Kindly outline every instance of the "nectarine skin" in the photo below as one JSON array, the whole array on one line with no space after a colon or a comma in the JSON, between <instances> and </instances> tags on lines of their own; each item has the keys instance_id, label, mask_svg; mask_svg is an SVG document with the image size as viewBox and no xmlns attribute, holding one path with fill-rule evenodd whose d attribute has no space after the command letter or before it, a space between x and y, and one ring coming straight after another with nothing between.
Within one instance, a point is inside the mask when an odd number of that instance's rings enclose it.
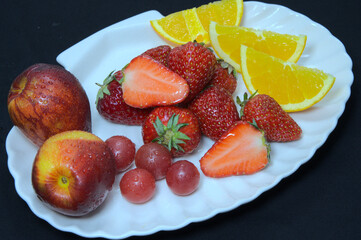
<instances>
[{"instance_id":1,"label":"nectarine skin","mask_svg":"<svg viewBox=\"0 0 361 240\"><path fill-rule=\"evenodd\" d=\"M10 117L14 125L18 127L32 142L39 146L48 138L53 135L64 131L73 130L81 130L91 132L91 114L89 101L85 91L74 75L60 66L40 63L31 66L14 79L9 92L7 104Z\"/></svg>"},{"instance_id":2,"label":"nectarine skin","mask_svg":"<svg viewBox=\"0 0 361 240\"><path fill-rule=\"evenodd\" d=\"M33 164L32 175L32 181L33 187L38 197L50 208L65 215L72 216L82 216L89 213L94 210L103 203L112 187L116 174L115 161L113 156L105 142L93 134L83 131L67 131L55 135L46 140L43 145L39 148Z\"/></svg>"}]
</instances>

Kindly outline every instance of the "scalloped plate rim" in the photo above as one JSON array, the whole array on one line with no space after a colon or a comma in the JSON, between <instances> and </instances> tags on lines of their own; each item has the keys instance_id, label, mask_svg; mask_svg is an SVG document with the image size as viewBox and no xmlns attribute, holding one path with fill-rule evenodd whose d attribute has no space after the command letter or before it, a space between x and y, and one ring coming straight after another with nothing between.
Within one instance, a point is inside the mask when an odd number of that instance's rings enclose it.
<instances>
[{"instance_id":1,"label":"scalloped plate rim","mask_svg":"<svg viewBox=\"0 0 361 240\"><path fill-rule=\"evenodd\" d=\"M272 188L280 182L281 180L295 172L301 165L310 160L318 148L322 146L336 126L339 118L344 111L346 103L349 98L351 93L350 90L353 80L352 67L352 62L346 52L344 45L336 38L326 28L310 19L304 15L293 11L283 6L275 4L269 4L253 1L250 2L244 2L246 10L247 5L257 5L267 8L280 8L284 10L290 11L290 13L307 19L318 28L326 29L331 36L329 37L336 39L340 45L341 44L344 49L346 58L348 58L348 69L351 73L351 79L349 79L346 92L343 97L343 105L338 110L337 114L331 119L333 120L327 132L322 135L324 136L318 143L318 145L313 147L312 150L308 156L303 158L290 170L280 175L277 175L273 182L255 192L253 195L247 198L239 200L228 206L221 208L216 208L206 215L198 217L189 218L182 222L175 225L159 225L149 230L141 231L133 230L117 235L110 235L106 232L102 230L94 231L91 233L84 232L75 226L60 226L56 223L56 219L49 217L49 215L39 213L29 198L24 192L19 185L20 183L18 180L20 174L13 165L14 161L12 157L13 143L9 141L15 135L21 132L14 126L10 131L6 139L6 149L8 153L8 168L15 181L15 187L20 197L26 201L29 207L34 213L38 217L45 220L54 227L62 231L71 232L84 237L90 237L121 238L125 238L131 236L142 236L151 234L163 230L173 230L181 228L193 222L203 221L223 212L229 211L255 199L264 192ZM116 29L120 29L124 27L123 23L138 25L137 19L141 19L143 21L148 18L161 17L162 15L154 9L135 16L130 21L124 20L119 22L99 31L69 48L57 56L57 61L67 68L66 55L91 39L97 36Z\"/></svg>"}]
</instances>

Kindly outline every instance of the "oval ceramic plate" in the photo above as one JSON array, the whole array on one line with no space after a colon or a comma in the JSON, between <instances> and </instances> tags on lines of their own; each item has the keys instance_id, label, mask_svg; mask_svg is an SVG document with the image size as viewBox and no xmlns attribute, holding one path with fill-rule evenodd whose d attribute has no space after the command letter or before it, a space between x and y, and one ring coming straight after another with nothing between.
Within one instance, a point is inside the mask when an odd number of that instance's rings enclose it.
<instances>
[{"instance_id":1,"label":"oval ceramic plate","mask_svg":"<svg viewBox=\"0 0 361 240\"><path fill-rule=\"evenodd\" d=\"M307 34L308 40L304 52L298 63L305 66L318 68L335 76L336 81L333 87L323 100L307 111L291 114L303 130L302 140L288 143L272 143L271 163L266 169L253 175L232 177L217 179L208 178L202 175L198 190L190 196L180 197L171 193L164 180L158 181L155 197L145 204L139 205L131 204L121 197L118 185L121 175L119 175L109 196L101 207L86 217L72 218L58 214L48 209L38 200L31 186L31 168L37 149L15 127L10 131L6 142L9 169L15 180L15 186L18 193L27 203L33 212L56 228L86 237L123 238L134 235L146 235L162 230L174 230L193 222L206 220L219 213L231 210L254 199L262 193L276 185L283 178L291 174L312 157L315 152L325 141L336 125L350 95L350 87L353 81L352 63L342 43L338 40L326 29L308 18L285 7L257 2L245 2L242 25L257 28L292 34ZM101 83L110 72L121 68L134 57L148 49L165 43L151 28L149 20L162 17L160 13L152 10L113 25L94 34L60 54L56 60L74 74L82 83L92 104L92 119L94 133L104 140L113 135L126 135L136 143L137 149L142 145L141 128L137 126L126 126L109 123L98 114L94 103L98 88L94 83ZM204 136L197 151L186 158L199 167L199 160L213 142ZM246 90L239 75L239 85L235 94L241 95Z\"/></svg>"}]
</instances>

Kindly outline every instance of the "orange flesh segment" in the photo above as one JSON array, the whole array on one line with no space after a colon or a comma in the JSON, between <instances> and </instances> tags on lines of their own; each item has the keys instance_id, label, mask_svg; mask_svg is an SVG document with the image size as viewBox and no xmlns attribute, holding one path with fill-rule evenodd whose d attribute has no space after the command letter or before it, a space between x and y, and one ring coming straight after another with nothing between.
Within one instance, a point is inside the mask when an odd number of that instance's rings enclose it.
<instances>
[{"instance_id":1,"label":"orange flesh segment","mask_svg":"<svg viewBox=\"0 0 361 240\"><path fill-rule=\"evenodd\" d=\"M291 62L297 62L301 55L306 45L307 36L303 35L298 35L282 34L275 32L265 30L261 30L239 26L230 26L222 25L216 22L210 22L209 32L211 44L217 55L235 67L238 72L241 72L240 48L242 44L247 46L284 60Z\"/></svg>"},{"instance_id":2,"label":"orange flesh segment","mask_svg":"<svg viewBox=\"0 0 361 240\"><path fill-rule=\"evenodd\" d=\"M251 48L241 45L241 60L242 76L246 86L250 93L258 92L269 95L277 101L286 112L294 112L304 110L312 106L321 100L333 86L335 79L332 75L326 73L318 69L301 66L294 63L287 62Z\"/></svg>"},{"instance_id":3,"label":"orange flesh segment","mask_svg":"<svg viewBox=\"0 0 361 240\"><path fill-rule=\"evenodd\" d=\"M209 37L208 30L210 21L214 21L226 25L239 25L243 14L243 0L223 0L221 1L215 1L201 6L188 9L170 14L160 19L151 20L150 22L152 27L159 35L172 43L179 44L184 44L190 41L196 40L209 45Z\"/></svg>"}]
</instances>

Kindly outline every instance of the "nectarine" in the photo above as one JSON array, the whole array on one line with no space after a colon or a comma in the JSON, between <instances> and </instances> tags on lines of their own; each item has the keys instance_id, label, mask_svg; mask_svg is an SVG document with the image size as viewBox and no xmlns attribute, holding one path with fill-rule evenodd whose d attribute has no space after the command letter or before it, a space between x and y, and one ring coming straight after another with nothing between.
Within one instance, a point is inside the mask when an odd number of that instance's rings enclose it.
<instances>
[{"instance_id":1,"label":"nectarine","mask_svg":"<svg viewBox=\"0 0 361 240\"><path fill-rule=\"evenodd\" d=\"M34 143L39 146L48 138L53 135L64 131L73 130L82 130L91 132L91 115L89 101L85 91L76 77L68 71L60 66L47 64L36 64L31 66L14 79L10 89L7 102L9 115L13 123Z\"/></svg>"},{"instance_id":2,"label":"nectarine","mask_svg":"<svg viewBox=\"0 0 361 240\"><path fill-rule=\"evenodd\" d=\"M33 164L32 175L32 182L34 190L40 199L50 208L65 215L74 216L82 216L96 209L99 205L103 203L112 187L116 175L114 158L107 145L103 140L93 134L83 131L74 130L72 131L67 131L54 135L46 140L43 145L39 148Z\"/></svg>"}]
</instances>

